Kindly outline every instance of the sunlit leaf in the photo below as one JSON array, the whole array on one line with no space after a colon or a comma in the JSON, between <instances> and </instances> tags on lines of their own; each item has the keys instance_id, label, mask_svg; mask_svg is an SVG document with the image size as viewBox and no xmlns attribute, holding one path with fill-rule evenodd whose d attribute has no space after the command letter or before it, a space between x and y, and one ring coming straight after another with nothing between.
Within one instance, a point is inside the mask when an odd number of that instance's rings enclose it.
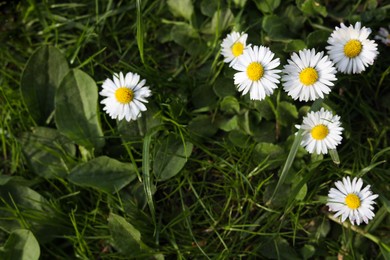
<instances>
[{"instance_id":1,"label":"sunlit leaf","mask_svg":"<svg viewBox=\"0 0 390 260\"><path fill-rule=\"evenodd\" d=\"M179 138L172 134L163 139L161 143L156 146L156 151L155 156L153 162L153 167L154 173L157 179L161 181L171 178L180 172L180 171L184 166L192 152L193 146L191 142L185 141L184 142Z\"/></svg>"},{"instance_id":2,"label":"sunlit leaf","mask_svg":"<svg viewBox=\"0 0 390 260\"><path fill-rule=\"evenodd\" d=\"M23 72L21 80L21 90L24 101L31 115L38 125L44 125L47 120L54 110L54 106L55 94L63 78L69 71L68 63L64 55L57 49L51 46L43 46L34 52L28 61Z\"/></svg>"},{"instance_id":3,"label":"sunlit leaf","mask_svg":"<svg viewBox=\"0 0 390 260\"><path fill-rule=\"evenodd\" d=\"M271 13L280 5L281 1L279 0L254 0L258 9L264 13Z\"/></svg>"},{"instance_id":4,"label":"sunlit leaf","mask_svg":"<svg viewBox=\"0 0 390 260\"><path fill-rule=\"evenodd\" d=\"M174 15L178 17L182 17L186 19L186 20L190 20L192 15L193 15L194 9L193 5L191 0L167 0L167 2L169 9L172 13Z\"/></svg>"},{"instance_id":5,"label":"sunlit leaf","mask_svg":"<svg viewBox=\"0 0 390 260\"><path fill-rule=\"evenodd\" d=\"M104 192L111 193L118 191L127 185L136 178L136 174L135 169L133 165L129 163L124 163L106 156L102 156L91 160L83 164L81 164L72 169L69 175L68 179L72 182L80 186L93 188Z\"/></svg>"},{"instance_id":6,"label":"sunlit leaf","mask_svg":"<svg viewBox=\"0 0 390 260\"><path fill-rule=\"evenodd\" d=\"M73 143L54 129L42 127L36 127L32 132L24 133L20 139L23 151L28 161L36 174L42 177L47 178L65 177L68 173L71 166L71 157L75 156L76 150Z\"/></svg>"},{"instance_id":7,"label":"sunlit leaf","mask_svg":"<svg viewBox=\"0 0 390 260\"><path fill-rule=\"evenodd\" d=\"M94 148L99 149L104 146L104 142L103 133L100 124L98 114L98 88L94 80L88 75L80 70L76 69L71 71L64 77L56 94L55 103L56 108L55 113L56 125L61 133L76 143L90 149Z\"/></svg>"},{"instance_id":8,"label":"sunlit leaf","mask_svg":"<svg viewBox=\"0 0 390 260\"><path fill-rule=\"evenodd\" d=\"M0 248L0 255L1 259L11 259L26 260L30 260L39 259L40 255L40 247L38 242L34 235L30 230L22 229L13 230L5 243L4 247Z\"/></svg>"}]
</instances>

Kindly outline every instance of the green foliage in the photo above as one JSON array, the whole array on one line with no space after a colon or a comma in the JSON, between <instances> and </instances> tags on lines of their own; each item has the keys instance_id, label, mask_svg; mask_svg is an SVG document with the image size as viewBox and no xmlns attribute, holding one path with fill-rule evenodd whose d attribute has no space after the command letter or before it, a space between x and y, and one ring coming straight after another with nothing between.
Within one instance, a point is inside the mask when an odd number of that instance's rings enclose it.
<instances>
[{"instance_id":1,"label":"green foliage","mask_svg":"<svg viewBox=\"0 0 390 260\"><path fill-rule=\"evenodd\" d=\"M94 188L108 193L113 193L118 191L127 185L136 178L136 172L133 165L128 163L123 163L111 158L105 156L101 156L79 165L73 168L69 174L68 179L75 184L81 186Z\"/></svg>"},{"instance_id":2,"label":"green foliage","mask_svg":"<svg viewBox=\"0 0 390 260\"><path fill-rule=\"evenodd\" d=\"M300 102L287 96L281 82L273 95L260 102L238 92L234 82L235 70L223 62L220 45L225 36L232 31L248 33L247 44L268 46L281 61L280 70L292 53L307 48L326 53L327 40L334 28L343 22L347 25L360 21L372 30L371 39L389 23L389 8L384 1L246 0L195 1L191 0L105 1L86 2L62 1L51 3L39 1L5 2L0 9L0 159L0 259L39 259L164 259L264 259L390 258L388 227L390 213L389 192L390 173L386 163L389 158L389 48L377 41L379 54L373 65L360 75L339 74L330 94L316 102ZM361 176L379 197L374 206L376 215L369 224L353 227L334 218L324 205L333 182L344 176ZM102 109L100 90L105 79L120 71L138 73L152 92L142 116L135 121L113 120ZM340 114L344 130L342 144L325 156L310 155L300 146L301 132L296 129L308 111L317 111L321 106Z\"/></svg>"},{"instance_id":3,"label":"green foliage","mask_svg":"<svg viewBox=\"0 0 390 260\"><path fill-rule=\"evenodd\" d=\"M62 80L69 70L68 62L62 53L54 47L50 46L43 46L34 52L28 61L23 72L21 80L21 90L24 101L29 110L31 116L33 117L37 124L41 125L45 124L54 111L55 104L54 103L54 96Z\"/></svg>"},{"instance_id":4,"label":"green foliage","mask_svg":"<svg viewBox=\"0 0 390 260\"><path fill-rule=\"evenodd\" d=\"M24 229L19 229L12 231L4 246L0 248L0 255L2 259L11 259L30 260L39 259L40 253L40 248L38 242L31 231Z\"/></svg>"},{"instance_id":5,"label":"green foliage","mask_svg":"<svg viewBox=\"0 0 390 260\"><path fill-rule=\"evenodd\" d=\"M60 133L66 136L76 143L90 149L94 148L98 150L104 146L103 132L100 126L97 109L98 103L98 96L96 82L89 76L80 70L75 69L70 71L63 79L56 93L55 100L55 116L56 124Z\"/></svg>"}]
</instances>

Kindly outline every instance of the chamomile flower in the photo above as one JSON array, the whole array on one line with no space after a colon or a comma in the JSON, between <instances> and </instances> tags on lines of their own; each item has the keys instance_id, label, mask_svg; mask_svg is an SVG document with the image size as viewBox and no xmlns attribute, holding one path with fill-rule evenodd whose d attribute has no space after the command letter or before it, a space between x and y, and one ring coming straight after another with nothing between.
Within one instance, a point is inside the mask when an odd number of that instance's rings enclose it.
<instances>
[{"instance_id":1,"label":"chamomile flower","mask_svg":"<svg viewBox=\"0 0 390 260\"><path fill-rule=\"evenodd\" d=\"M224 62L226 63L230 63L229 66L231 67L235 65L238 60L238 57L242 55L244 51L247 47L246 42L248 35L244 33L233 32L230 34L228 34L221 44L222 49L221 52L224 57Z\"/></svg>"},{"instance_id":2,"label":"chamomile flower","mask_svg":"<svg viewBox=\"0 0 390 260\"><path fill-rule=\"evenodd\" d=\"M99 94L105 98L100 102L106 106L103 109L111 118L121 120L124 118L128 121L135 120L141 116L141 111L146 111L147 109L144 104L149 102L145 99L152 95L149 87L145 86L145 80L140 81L140 77L138 74L129 72L124 76L121 71L119 75L115 73L113 76L113 80L107 79L104 81L102 86L103 90Z\"/></svg>"},{"instance_id":3,"label":"chamomile flower","mask_svg":"<svg viewBox=\"0 0 390 260\"><path fill-rule=\"evenodd\" d=\"M370 185L368 185L362 190L363 182L361 178L355 178L351 181L349 176L341 180L334 183L337 189L331 188L328 195L328 201L326 205L328 206L330 211L336 212L334 216L336 217L341 216L341 221L344 222L348 217L353 226L355 223L358 225L364 221L367 224L375 215L373 212L374 208L372 204L376 204L374 200L379 196L377 194L373 194L370 189Z\"/></svg>"},{"instance_id":4,"label":"chamomile flower","mask_svg":"<svg viewBox=\"0 0 390 260\"><path fill-rule=\"evenodd\" d=\"M353 26L346 27L342 22L340 27L336 27L327 41L329 45L326 48L331 60L335 63L337 70L343 73L349 74L353 73L354 74L363 72L370 65L372 65L378 53L377 49L377 45L373 40L369 40L368 37L371 32L371 29L364 27L361 28L361 23L358 22Z\"/></svg>"},{"instance_id":5,"label":"chamomile flower","mask_svg":"<svg viewBox=\"0 0 390 260\"><path fill-rule=\"evenodd\" d=\"M374 38L381 41L384 44L388 46L390 46L390 35L389 30L388 30L385 28L381 27L379 30L378 35L377 34ZM390 29L390 26L389 27Z\"/></svg>"},{"instance_id":6,"label":"chamomile flower","mask_svg":"<svg viewBox=\"0 0 390 260\"><path fill-rule=\"evenodd\" d=\"M299 56L297 53L293 53L290 60L288 60L288 64L284 66L282 78L284 89L294 100L299 99L299 101L312 101L318 98L324 98L324 94L329 94L331 90L329 86L335 85L331 82L336 80L336 70L333 63L329 60L328 56L324 56L324 52L315 53L315 49L310 50L306 49L299 52Z\"/></svg>"},{"instance_id":7,"label":"chamomile flower","mask_svg":"<svg viewBox=\"0 0 390 260\"><path fill-rule=\"evenodd\" d=\"M336 149L336 146L341 143L342 138L341 134L343 130L342 126L341 128L340 117L336 115L334 117L331 111L327 111L321 107L321 110L316 112L309 112L306 117L303 118L303 122L301 126L295 126L303 130L302 137L301 145L310 153L323 154L327 154L329 149Z\"/></svg>"},{"instance_id":8,"label":"chamomile flower","mask_svg":"<svg viewBox=\"0 0 390 260\"><path fill-rule=\"evenodd\" d=\"M280 65L280 58L273 59L274 55L268 47L260 46L252 46L254 47L249 47L244 51L243 55L239 57L239 61L232 67L238 71L234 76L234 82L237 86L239 91L244 95L249 92L251 100L262 100L267 96L271 95L276 87L280 77L278 74L282 70L274 69Z\"/></svg>"}]
</instances>

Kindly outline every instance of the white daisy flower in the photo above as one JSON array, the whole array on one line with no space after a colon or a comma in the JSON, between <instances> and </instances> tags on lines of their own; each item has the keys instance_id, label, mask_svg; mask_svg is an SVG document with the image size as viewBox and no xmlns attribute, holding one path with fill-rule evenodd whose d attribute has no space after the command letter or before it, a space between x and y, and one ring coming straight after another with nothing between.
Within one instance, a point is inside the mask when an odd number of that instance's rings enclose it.
<instances>
[{"instance_id":1,"label":"white daisy flower","mask_svg":"<svg viewBox=\"0 0 390 260\"><path fill-rule=\"evenodd\" d=\"M124 118L128 121L135 120L141 116L141 111L146 111L147 109L143 103L148 103L146 98L152 95L149 87L145 86L145 80L140 80L139 74L128 72L125 77L121 71L119 75L115 73L113 76L113 82L110 78L105 80L102 86L103 90L99 94L105 97L100 103L106 106L102 109L113 119L121 120Z\"/></svg>"},{"instance_id":2,"label":"white daisy flower","mask_svg":"<svg viewBox=\"0 0 390 260\"><path fill-rule=\"evenodd\" d=\"M301 145L310 153L323 154L327 154L329 149L336 149L336 146L341 143L342 138L341 134L343 130L340 121L340 117L336 115L334 116L330 111L326 111L323 107L321 110L316 112L312 112L308 113L306 117L303 118L303 122L301 126L296 126L299 130L299 128L303 129Z\"/></svg>"},{"instance_id":3,"label":"white daisy flower","mask_svg":"<svg viewBox=\"0 0 390 260\"><path fill-rule=\"evenodd\" d=\"M330 211L336 212L335 217L341 216L341 221L344 222L348 217L353 226L356 221L357 226L364 221L367 224L375 215L373 212L374 207L371 205L376 203L374 201L378 196L377 194L373 194L370 189L370 185L368 185L362 190L363 182L361 178L355 178L351 181L349 176L341 180L334 183L337 189L331 188L328 195L328 201L326 205L328 206Z\"/></svg>"},{"instance_id":4,"label":"white daisy flower","mask_svg":"<svg viewBox=\"0 0 390 260\"><path fill-rule=\"evenodd\" d=\"M233 32L230 34L228 34L221 44L222 49L221 52L224 57L224 62L226 63L230 63L229 65L230 67L234 66L237 62L238 61L238 57L242 55L244 51L247 47L246 42L248 35L244 33Z\"/></svg>"},{"instance_id":5,"label":"white daisy flower","mask_svg":"<svg viewBox=\"0 0 390 260\"><path fill-rule=\"evenodd\" d=\"M340 28L336 27L327 42L331 45L326 47L331 60L335 63L336 67L340 72L348 74L354 73L360 73L364 71L367 66L372 65L378 53L377 48L377 44L372 40L367 39L372 30L365 27L361 28L361 22L356 22L355 27L351 25L347 28L342 22Z\"/></svg>"},{"instance_id":6,"label":"white daisy flower","mask_svg":"<svg viewBox=\"0 0 390 260\"><path fill-rule=\"evenodd\" d=\"M250 92L250 99L255 100L262 100L267 96L271 95L279 82L280 75L277 74L281 72L281 70L274 69L280 65L280 58L273 59L274 55L268 47L260 46L253 46L253 48L249 47L244 51L243 55L239 57L239 61L232 67L238 71L234 76L234 82L237 86L239 91L244 95Z\"/></svg>"},{"instance_id":7,"label":"white daisy flower","mask_svg":"<svg viewBox=\"0 0 390 260\"><path fill-rule=\"evenodd\" d=\"M384 44L388 46L390 46L390 35L389 31L385 28L381 27L379 30L378 35L377 34L374 38L381 41ZM390 25L389 28L390 30Z\"/></svg>"},{"instance_id":8,"label":"white daisy flower","mask_svg":"<svg viewBox=\"0 0 390 260\"><path fill-rule=\"evenodd\" d=\"M312 101L318 98L324 98L324 94L329 94L331 90L329 86L333 86L332 81L336 81L336 70L333 63L329 60L328 56L324 56L324 52L315 53L315 49L308 50L306 49L298 52L300 54L293 53L290 60L288 60L288 64L284 66L282 79L284 88L285 91L295 100L299 98L299 101Z\"/></svg>"}]
</instances>

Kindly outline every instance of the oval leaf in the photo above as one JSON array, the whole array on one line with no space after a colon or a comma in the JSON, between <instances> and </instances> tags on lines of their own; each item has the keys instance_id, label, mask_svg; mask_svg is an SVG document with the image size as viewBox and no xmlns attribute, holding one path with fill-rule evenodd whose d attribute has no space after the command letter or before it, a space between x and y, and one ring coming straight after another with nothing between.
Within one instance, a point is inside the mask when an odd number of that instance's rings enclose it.
<instances>
[{"instance_id":1,"label":"oval leaf","mask_svg":"<svg viewBox=\"0 0 390 260\"><path fill-rule=\"evenodd\" d=\"M25 154L26 158L36 174L42 177L47 178L65 177L68 173L68 169L72 164L71 159L76 153L75 145L66 138L60 134L57 130L44 127L38 127L32 130L34 132L25 133L21 136L20 140L24 154Z\"/></svg>"},{"instance_id":2,"label":"oval leaf","mask_svg":"<svg viewBox=\"0 0 390 260\"><path fill-rule=\"evenodd\" d=\"M194 10L193 4L191 0L167 0L167 3L170 10L174 16L182 17L186 19L186 20L190 20Z\"/></svg>"},{"instance_id":3,"label":"oval leaf","mask_svg":"<svg viewBox=\"0 0 390 260\"><path fill-rule=\"evenodd\" d=\"M43 46L33 53L29 59L22 74L21 81L21 90L23 99L31 115L38 125L44 125L47 120L54 110L55 93L64 77L69 71L68 63L64 55L57 49L51 46Z\"/></svg>"},{"instance_id":4,"label":"oval leaf","mask_svg":"<svg viewBox=\"0 0 390 260\"><path fill-rule=\"evenodd\" d=\"M191 142L185 141L183 144L182 140L177 138L173 135L169 135L166 139L163 140L161 144L156 146L157 150L154 160L153 165L154 172L157 179L161 181L166 180L174 176L179 173L184 166L186 162L188 157L191 155L193 146Z\"/></svg>"},{"instance_id":5,"label":"oval leaf","mask_svg":"<svg viewBox=\"0 0 390 260\"><path fill-rule=\"evenodd\" d=\"M90 149L94 148L98 149L105 145L104 144L103 133L101 129L97 111L98 105L98 96L96 83L90 76L80 70L71 70L64 78L56 94L55 101L55 118L57 127L60 132L76 143Z\"/></svg>"},{"instance_id":6,"label":"oval leaf","mask_svg":"<svg viewBox=\"0 0 390 260\"><path fill-rule=\"evenodd\" d=\"M141 240L141 235L140 231L122 217L111 212L108 219L108 225L111 235L113 239L114 247L122 253L126 254L130 254L131 256L135 256L143 253L144 252L149 252L153 251Z\"/></svg>"},{"instance_id":7,"label":"oval leaf","mask_svg":"<svg viewBox=\"0 0 390 260\"><path fill-rule=\"evenodd\" d=\"M75 184L78 185L92 188L109 193L117 192L136 178L136 173L133 165L129 163L123 163L114 159L110 158L106 156L102 156L91 160L72 169L71 173L69 175L68 179Z\"/></svg>"},{"instance_id":8,"label":"oval leaf","mask_svg":"<svg viewBox=\"0 0 390 260\"><path fill-rule=\"evenodd\" d=\"M17 229L12 232L9 237L1 251L0 255L2 259L9 259L30 260L39 259L40 255L40 249L39 244L32 232L28 230L24 229Z\"/></svg>"}]
</instances>

